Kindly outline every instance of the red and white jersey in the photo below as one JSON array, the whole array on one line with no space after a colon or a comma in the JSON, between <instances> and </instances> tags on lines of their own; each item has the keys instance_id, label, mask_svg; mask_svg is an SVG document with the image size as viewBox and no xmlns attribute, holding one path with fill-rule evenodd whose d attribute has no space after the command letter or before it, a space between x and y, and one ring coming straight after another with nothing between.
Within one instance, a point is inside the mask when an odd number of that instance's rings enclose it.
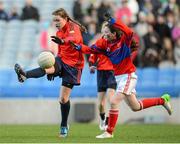
<instances>
[{"instance_id":1,"label":"red and white jersey","mask_svg":"<svg viewBox=\"0 0 180 144\"><path fill-rule=\"evenodd\" d=\"M80 50L84 53L99 53L108 56L113 65L115 73L115 75L119 75L132 73L135 72L136 68L133 63L131 57L131 51L130 46L132 39L133 35L133 31L119 20L112 19L112 23L114 27L119 28L122 32L123 30L123 35L117 40L113 42L110 42L103 38L101 38L94 44L90 47L87 46L82 44L82 49Z\"/></svg>"}]
</instances>

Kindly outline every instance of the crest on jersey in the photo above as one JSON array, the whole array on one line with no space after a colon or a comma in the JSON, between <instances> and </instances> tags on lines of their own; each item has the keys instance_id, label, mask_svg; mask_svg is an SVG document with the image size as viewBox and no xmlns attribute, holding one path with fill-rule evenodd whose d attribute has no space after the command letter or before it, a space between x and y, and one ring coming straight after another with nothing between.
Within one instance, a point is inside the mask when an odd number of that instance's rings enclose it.
<instances>
[{"instance_id":1,"label":"crest on jersey","mask_svg":"<svg viewBox=\"0 0 180 144\"><path fill-rule=\"evenodd\" d=\"M108 52L110 52L110 48L109 47L105 50Z\"/></svg>"}]
</instances>

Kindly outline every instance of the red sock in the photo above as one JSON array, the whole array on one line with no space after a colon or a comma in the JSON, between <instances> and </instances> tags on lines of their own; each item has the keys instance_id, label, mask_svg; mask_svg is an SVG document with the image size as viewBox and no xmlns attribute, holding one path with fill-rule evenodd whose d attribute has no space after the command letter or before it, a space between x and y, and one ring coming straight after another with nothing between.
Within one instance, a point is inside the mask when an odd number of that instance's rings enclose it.
<instances>
[{"instance_id":1,"label":"red sock","mask_svg":"<svg viewBox=\"0 0 180 144\"><path fill-rule=\"evenodd\" d=\"M141 104L141 109L149 108L150 107L159 105L163 105L164 103L164 99L160 98L146 98L148 99L144 99L138 102Z\"/></svg>"},{"instance_id":2,"label":"red sock","mask_svg":"<svg viewBox=\"0 0 180 144\"><path fill-rule=\"evenodd\" d=\"M116 125L118 117L119 111L120 110L112 110L112 108L109 112L108 126L107 131L108 133L112 134Z\"/></svg>"}]
</instances>

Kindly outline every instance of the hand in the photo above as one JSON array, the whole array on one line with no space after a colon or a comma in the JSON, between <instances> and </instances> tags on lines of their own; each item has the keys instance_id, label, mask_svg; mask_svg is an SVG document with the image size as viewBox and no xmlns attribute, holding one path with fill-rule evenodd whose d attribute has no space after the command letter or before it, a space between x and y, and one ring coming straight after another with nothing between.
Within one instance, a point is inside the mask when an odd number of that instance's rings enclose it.
<instances>
[{"instance_id":1,"label":"hand","mask_svg":"<svg viewBox=\"0 0 180 144\"><path fill-rule=\"evenodd\" d=\"M60 44L64 44L64 40L61 39L55 36L51 36L51 40L57 44L62 45Z\"/></svg>"},{"instance_id":2,"label":"hand","mask_svg":"<svg viewBox=\"0 0 180 144\"><path fill-rule=\"evenodd\" d=\"M112 17L110 13L108 12L107 11L104 15L105 22L106 21L110 21L110 20Z\"/></svg>"},{"instance_id":3,"label":"hand","mask_svg":"<svg viewBox=\"0 0 180 144\"><path fill-rule=\"evenodd\" d=\"M90 66L89 69L90 69L90 73L93 74L95 73L96 67L94 66Z\"/></svg>"},{"instance_id":4,"label":"hand","mask_svg":"<svg viewBox=\"0 0 180 144\"><path fill-rule=\"evenodd\" d=\"M107 21L109 25L113 25L115 23L115 19L113 18L109 12L107 12L104 14L104 18L106 22Z\"/></svg>"},{"instance_id":5,"label":"hand","mask_svg":"<svg viewBox=\"0 0 180 144\"><path fill-rule=\"evenodd\" d=\"M52 74L47 74L47 77L48 81L53 81L54 79L54 75Z\"/></svg>"},{"instance_id":6,"label":"hand","mask_svg":"<svg viewBox=\"0 0 180 144\"><path fill-rule=\"evenodd\" d=\"M70 41L70 43L76 50L80 51L82 47L83 46L73 43L75 42Z\"/></svg>"}]
</instances>

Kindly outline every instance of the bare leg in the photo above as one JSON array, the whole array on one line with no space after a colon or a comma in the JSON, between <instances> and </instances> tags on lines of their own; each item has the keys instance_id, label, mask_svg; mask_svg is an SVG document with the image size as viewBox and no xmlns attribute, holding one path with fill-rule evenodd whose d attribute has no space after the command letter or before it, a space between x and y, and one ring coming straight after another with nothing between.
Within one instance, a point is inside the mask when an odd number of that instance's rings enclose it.
<instances>
[{"instance_id":1,"label":"bare leg","mask_svg":"<svg viewBox=\"0 0 180 144\"><path fill-rule=\"evenodd\" d=\"M139 101L137 99L135 94L134 93L130 95L126 95L124 101L125 99L125 101L127 104L132 110L133 111L137 111L141 110L141 105Z\"/></svg>"},{"instance_id":2,"label":"bare leg","mask_svg":"<svg viewBox=\"0 0 180 144\"><path fill-rule=\"evenodd\" d=\"M115 90L111 88L109 88L108 87L107 92L98 92L99 104L99 109L100 113L105 113L106 99L106 95L107 97L109 104L111 100L115 94Z\"/></svg>"},{"instance_id":3,"label":"bare leg","mask_svg":"<svg viewBox=\"0 0 180 144\"><path fill-rule=\"evenodd\" d=\"M99 107L99 112L101 113L105 113L105 109L106 97L106 92L98 92L98 99L99 105L98 103Z\"/></svg>"},{"instance_id":4,"label":"bare leg","mask_svg":"<svg viewBox=\"0 0 180 144\"><path fill-rule=\"evenodd\" d=\"M109 88L107 90L107 94L108 102L110 103L111 100L115 94L115 89Z\"/></svg>"},{"instance_id":5,"label":"bare leg","mask_svg":"<svg viewBox=\"0 0 180 144\"><path fill-rule=\"evenodd\" d=\"M55 71L55 67L53 65L51 68L45 69L46 74L53 74Z\"/></svg>"},{"instance_id":6,"label":"bare leg","mask_svg":"<svg viewBox=\"0 0 180 144\"><path fill-rule=\"evenodd\" d=\"M101 130L105 130L106 126L106 122L105 124L106 118L105 112L106 100L106 92L105 91L103 92L98 92L98 99L99 105L98 103L99 107L99 113L100 119L99 123L100 121L99 125L99 129Z\"/></svg>"},{"instance_id":7,"label":"bare leg","mask_svg":"<svg viewBox=\"0 0 180 144\"><path fill-rule=\"evenodd\" d=\"M108 99L108 103L110 102L110 98L111 100L115 93L115 90L111 88L109 88L108 87L107 92L100 92L98 93L99 103L99 109L101 120L100 119L100 124L99 126L100 130L106 130L106 129L108 122L108 116L106 117L105 113L106 99L106 98Z\"/></svg>"}]
</instances>

